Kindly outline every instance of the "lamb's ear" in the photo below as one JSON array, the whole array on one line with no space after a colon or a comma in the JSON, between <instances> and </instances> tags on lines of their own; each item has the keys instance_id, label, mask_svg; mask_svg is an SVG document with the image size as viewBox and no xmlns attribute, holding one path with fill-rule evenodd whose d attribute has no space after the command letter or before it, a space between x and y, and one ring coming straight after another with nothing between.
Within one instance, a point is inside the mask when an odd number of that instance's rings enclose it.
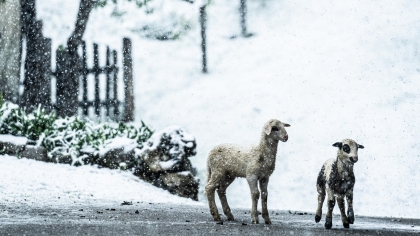
<instances>
[{"instance_id":1,"label":"lamb's ear","mask_svg":"<svg viewBox=\"0 0 420 236\"><path fill-rule=\"evenodd\" d=\"M363 149L364 149L364 146L359 144L358 143L358 148Z\"/></svg>"},{"instance_id":2,"label":"lamb's ear","mask_svg":"<svg viewBox=\"0 0 420 236\"><path fill-rule=\"evenodd\" d=\"M338 147L341 149L342 145L342 143L341 142L337 142L335 143L331 146Z\"/></svg>"},{"instance_id":3,"label":"lamb's ear","mask_svg":"<svg viewBox=\"0 0 420 236\"><path fill-rule=\"evenodd\" d=\"M267 124L264 128L264 132L268 135L270 135L272 127L270 124Z\"/></svg>"},{"instance_id":4,"label":"lamb's ear","mask_svg":"<svg viewBox=\"0 0 420 236\"><path fill-rule=\"evenodd\" d=\"M290 127L290 124L284 123L283 122L284 127Z\"/></svg>"}]
</instances>

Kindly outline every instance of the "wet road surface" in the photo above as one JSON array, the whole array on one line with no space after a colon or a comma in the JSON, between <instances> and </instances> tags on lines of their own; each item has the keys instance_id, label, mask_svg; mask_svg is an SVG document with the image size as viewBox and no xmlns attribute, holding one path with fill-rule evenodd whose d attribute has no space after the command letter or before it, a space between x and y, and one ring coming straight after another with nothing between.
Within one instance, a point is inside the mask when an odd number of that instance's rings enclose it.
<instances>
[{"instance_id":1,"label":"wet road surface","mask_svg":"<svg viewBox=\"0 0 420 236\"><path fill-rule=\"evenodd\" d=\"M248 209L232 209L235 218L233 222L223 221L223 223L213 221L209 212L207 206L196 206L157 204L144 203L138 202L131 205L123 205L119 204L99 206L65 206L61 207L53 206L45 207L21 206L10 206L0 203L0 235L345 235L349 234L358 235L420 235L420 219L383 218L356 216L355 223L348 229L343 228L339 215L333 215L333 227L330 231L323 228L324 217L318 225L314 221L314 214L307 212L283 211L269 211L273 225L265 225L260 215L260 224L252 225ZM226 220L223 215L222 219Z\"/></svg>"}]
</instances>

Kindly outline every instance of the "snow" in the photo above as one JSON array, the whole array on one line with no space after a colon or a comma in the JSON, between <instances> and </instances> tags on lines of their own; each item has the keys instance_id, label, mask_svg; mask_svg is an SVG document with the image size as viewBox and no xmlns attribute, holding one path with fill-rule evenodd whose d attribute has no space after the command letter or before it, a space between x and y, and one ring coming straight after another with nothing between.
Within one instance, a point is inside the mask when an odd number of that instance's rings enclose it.
<instances>
[{"instance_id":1,"label":"snow","mask_svg":"<svg viewBox=\"0 0 420 236\"><path fill-rule=\"evenodd\" d=\"M256 35L248 38L232 37L240 35L238 1L214 1L207 7L208 19L207 36L208 74L201 74L200 29L198 25L198 12L193 11L187 16L194 24L191 32L177 41L162 42L143 38L131 30L137 22L133 12L120 19L111 18L112 6L93 10L85 35L87 41L101 43L100 50L106 45L122 45L122 37L130 37L133 42L133 59L135 82L136 122L142 120L156 130L174 124L184 128L197 138L197 155L190 159L199 172L202 192L204 186L206 156L213 146L225 142L247 145L257 142L264 122L272 117L291 124L288 142L279 144L276 169L270 179L268 203L269 209L290 209L315 212L317 201L315 182L322 163L335 155L336 149L330 145L349 137L366 147L359 151L359 160L355 167L356 182L354 192L354 207L357 215L405 217L419 218L420 190L420 154L420 128L418 121L420 106L420 64L419 49L420 27L419 2L402 0L332 2L327 0L313 1L304 0L264 1L248 0L248 31ZM56 1L38 0L37 17L44 20L44 35L53 38L53 47L65 43L73 28L79 1ZM245 180L239 179L232 184L227 194L231 207L251 207L250 196L236 193L248 193L249 189ZM139 9L133 8L126 11L135 12ZM100 64L106 61L100 57Z\"/></svg>"},{"instance_id":2,"label":"snow","mask_svg":"<svg viewBox=\"0 0 420 236\"><path fill-rule=\"evenodd\" d=\"M125 201L159 203L167 203L195 205L201 204L192 200L175 196L164 190L147 183L135 176L131 172L118 170L100 169L95 166L90 166L74 167L69 165L48 163L25 159L19 159L12 156L5 155L0 157L0 165L2 168L0 172L0 195L1 203L9 205L20 204L26 204L38 207L50 205L54 206L75 205L96 205L119 204Z\"/></svg>"},{"instance_id":3,"label":"snow","mask_svg":"<svg viewBox=\"0 0 420 236\"><path fill-rule=\"evenodd\" d=\"M118 136L114 138L106 141L104 145L99 146L99 154L101 157L103 156L110 151L114 149L115 150L122 149L124 153L128 153L127 152L132 150L138 146L137 142L136 140L125 137L118 137Z\"/></svg>"},{"instance_id":4,"label":"snow","mask_svg":"<svg viewBox=\"0 0 420 236\"><path fill-rule=\"evenodd\" d=\"M1 134L0 137L0 142L6 142L11 143L17 146L23 146L27 144L28 139L25 137L19 137L11 135L5 134Z\"/></svg>"},{"instance_id":5,"label":"snow","mask_svg":"<svg viewBox=\"0 0 420 236\"><path fill-rule=\"evenodd\" d=\"M171 169L178 161L179 160L171 159L170 160L164 161L159 162L159 166L160 165L162 169L167 170Z\"/></svg>"},{"instance_id":6,"label":"snow","mask_svg":"<svg viewBox=\"0 0 420 236\"><path fill-rule=\"evenodd\" d=\"M165 146L168 150L171 157L177 159L178 162L183 155L184 155L185 149L184 147L191 148L194 146L193 142L195 141L195 137L191 134L190 134L180 127L175 125L172 125L154 133L148 140L146 145L140 150L135 152L140 156L147 154L143 157L148 160L148 151L156 150L160 146ZM176 163L168 162L163 164L163 166L170 168L170 166ZM164 138L168 143L163 143Z\"/></svg>"}]
</instances>

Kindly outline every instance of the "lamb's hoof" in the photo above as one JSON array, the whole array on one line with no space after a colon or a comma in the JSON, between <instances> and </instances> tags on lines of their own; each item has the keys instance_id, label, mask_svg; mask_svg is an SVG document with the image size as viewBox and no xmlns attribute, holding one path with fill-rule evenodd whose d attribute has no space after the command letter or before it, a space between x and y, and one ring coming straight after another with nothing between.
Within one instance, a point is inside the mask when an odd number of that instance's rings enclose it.
<instances>
[{"instance_id":1,"label":"lamb's hoof","mask_svg":"<svg viewBox=\"0 0 420 236\"><path fill-rule=\"evenodd\" d=\"M354 219L355 221L354 214L353 212L352 212L348 212L347 216L349 224L354 224Z\"/></svg>"},{"instance_id":2,"label":"lamb's hoof","mask_svg":"<svg viewBox=\"0 0 420 236\"><path fill-rule=\"evenodd\" d=\"M271 220L265 220L265 224L271 225L272 224Z\"/></svg>"},{"instance_id":3,"label":"lamb's hoof","mask_svg":"<svg viewBox=\"0 0 420 236\"><path fill-rule=\"evenodd\" d=\"M232 216L227 216L227 220L230 221L234 221L234 217Z\"/></svg>"},{"instance_id":4,"label":"lamb's hoof","mask_svg":"<svg viewBox=\"0 0 420 236\"><path fill-rule=\"evenodd\" d=\"M321 218L321 216L315 215L315 222L318 223L320 222Z\"/></svg>"},{"instance_id":5,"label":"lamb's hoof","mask_svg":"<svg viewBox=\"0 0 420 236\"><path fill-rule=\"evenodd\" d=\"M259 224L259 220L258 219L256 220L252 220L252 224Z\"/></svg>"},{"instance_id":6,"label":"lamb's hoof","mask_svg":"<svg viewBox=\"0 0 420 236\"><path fill-rule=\"evenodd\" d=\"M345 228L349 228L349 223L343 223L343 227Z\"/></svg>"},{"instance_id":7,"label":"lamb's hoof","mask_svg":"<svg viewBox=\"0 0 420 236\"><path fill-rule=\"evenodd\" d=\"M214 221L218 221L219 223L221 220L220 216L219 218L214 218Z\"/></svg>"},{"instance_id":8,"label":"lamb's hoof","mask_svg":"<svg viewBox=\"0 0 420 236\"><path fill-rule=\"evenodd\" d=\"M326 229L331 229L332 225L332 218L330 217L326 217L325 226Z\"/></svg>"}]
</instances>

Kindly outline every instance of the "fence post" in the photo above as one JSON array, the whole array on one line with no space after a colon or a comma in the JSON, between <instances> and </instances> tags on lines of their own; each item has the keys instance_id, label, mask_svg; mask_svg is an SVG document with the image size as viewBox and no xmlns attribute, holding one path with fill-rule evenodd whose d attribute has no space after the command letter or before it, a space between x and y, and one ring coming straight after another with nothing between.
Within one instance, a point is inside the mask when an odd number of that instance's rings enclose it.
<instances>
[{"instance_id":1,"label":"fence post","mask_svg":"<svg viewBox=\"0 0 420 236\"><path fill-rule=\"evenodd\" d=\"M246 19L246 10L247 12L246 4L246 0L240 0L240 10L239 8L241 20L240 22L241 24L241 32L242 36L246 37L247 36Z\"/></svg>"},{"instance_id":2,"label":"fence post","mask_svg":"<svg viewBox=\"0 0 420 236\"><path fill-rule=\"evenodd\" d=\"M71 100L73 100L72 88L74 85L69 78L69 73L68 69L70 66L70 62L69 55L67 51L64 47L60 46L56 52L56 93L56 98L57 104L56 102L57 115L61 117L71 116Z\"/></svg>"},{"instance_id":3,"label":"fence post","mask_svg":"<svg viewBox=\"0 0 420 236\"><path fill-rule=\"evenodd\" d=\"M111 77L111 73L110 60L111 58L109 46L107 46L106 57L106 66L105 70L106 76L106 94L105 98L106 102L105 101L106 107L106 116L109 117L110 113L110 96L111 90L110 92Z\"/></svg>"},{"instance_id":4,"label":"fence post","mask_svg":"<svg viewBox=\"0 0 420 236\"><path fill-rule=\"evenodd\" d=\"M40 53L41 53L41 75L42 75L41 79L42 93L39 94L40 100L40 102L43 108L48 112L52 110L53 109L51 101L51 62L52 41L51 39L42 37L42 49Z\"/></svg>"},{"instance_id":5,"label":"fence post","mask_svg":"<svg viewBox=\"0 0 420 236\"><path fill-rule=\"evenodd\" d=\"M134 121L134 105L133 82L132 60L131 53L131 40L127 38L123 38L123 69L124 91L125 96L124 109L124 115L122 121L127 122Z\"/></svg>"},{"instance_id":6,"label":"fence post","mask_svg":"<svg viewBox=\"0 0 420 236\"><path fill-rule=\"evenodd\" d=\"M25 69L24 92L21 100L22 106L25 106L27 112L32 112L40 103L48 112L51 108L50 104L51 92L50 73L51 57L51 40L43 37L42 34L42 21L36 21L33 27L26 29L28 30L27 39L27 55L25 61Z\"/></svg>"},{"instance_id":7,"label":"fence post","mask_svg":"<svg viewBox=\"0 0 420 236\"><path fill-rule=\"evenodd\" d=\"M114 112L114 116L117 120L119 117L119 107L118 96L118 92L117 88L118 88L118 76L117 57L117 53L114 49L113 52L113 98Z\"/></svg>"},{"instance_id":8,"label":"fence post","mask_svg":"<svg viewBox=\"0 0 420 236\"><path fill-rule=\"evenodd\" d=\"M100 72L98 54L98 44L95 43L93 44L94 48L94 66L93 70L95 78L95 98L94 103L95 111L95 115L99 117L100 115L100 106L99 87L99 76Z\"/></svg>"},{"instance_id":9,"label":"fence post","mask_svg":"<svg viewBox=\"0 0 420 236\"><path fill-rule=\"evenodd\" d=\"M82 106L83 114L84 116L88 116L88 106L87 87L87 74L88 76L87 60L86 43L84 40L82 43L82 52L83 50L82 57L82 75L83 73L82 82Z\"/></svg>"},{"instance_id":10,"label":"fence post","mask_svg":"<svg viewBox=\"0 0 420 236\"><path fill-rule=\"evenodd\" d=\"M79 89L80 63L79 55L72 53L74 54L69 53L67 49L61 46L57 51L56 66L57 70L56 72L57 76L57 96L57 114L62 117L73 116L77 113L79 105L78 99Z\"/></svg>"},{"instance_id":11,"label":"fence post","mask_svg":"<svg viewBox=\"0 0 420 236\"><path fill-rule=\"evenodd\" d=\"M201 45L202 51L202 71L203 73L207 73L207 64L206 45L206 24L207 18L206 9L206 5L200 7L200 17L201 33L202 41Z\"/></svg>"}]
</instances>

